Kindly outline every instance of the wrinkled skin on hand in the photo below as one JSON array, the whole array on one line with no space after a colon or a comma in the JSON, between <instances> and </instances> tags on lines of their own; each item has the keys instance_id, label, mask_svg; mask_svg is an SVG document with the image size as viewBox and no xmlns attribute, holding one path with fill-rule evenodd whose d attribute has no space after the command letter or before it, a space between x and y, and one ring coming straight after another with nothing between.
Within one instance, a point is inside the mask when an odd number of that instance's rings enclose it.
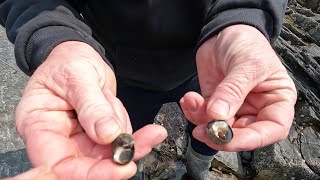
<instances>
[{"instance_id":1,"label":"wrinkled skin on hand","mask_svg":"<svg viewBox=\"0 0 320 180\"><path fill-rule=\"evenodd\" d=\"M58 180L56 176L52 170L48 168L44 167L37 167L39 168L35 168L23 173L16 176L2 179L0 180Z\"/></svg>"},{"instance_id":2,"label":"wrinkled skin on hand","mask_svg":"<svg viewBox=\"0 0 320 180\"><path fill-rule=\"evenodd\" d=\"M52 169L59 179L128 179L134 175L137 167L134 162L122 166L114 163L111 151L111 142L121 133L132 133L129 117L122 103L115 97L116 83L114 73L94 49L85 43L69 41L61 44L54 48L45 61L33 74L27 84L21 100L16 108L16 126L19 133L24 140L30 161L34 167L44 166ZM166 138L167 132L163 127L155 125L147 125L133 134L135 141L135 160L145 156L155 146Z\"/></svg>"},{"instance_id":3,"label":"wrinkled skin on hand","mask_svg":"<svg viewBox=\"0 0 320 180\"><path fill-rule=\"evenodd\" d=\"M180 101L183 110L188 119L198 126L193 130L193 136L213 148L218 150L229 151L245 151L273 144L286 138L293 121L294 113L294 107L297 96L295 86L281 62L267 40L258 30L253 27L245 25L233 25L223 30L218 34L208 40L198 49L196 57L199 78L201 89L201 95L194 92L187 93ZM213 119L218 119L227 120L234 132L234 138L230 143L223 145L217 145L210 141L206 136L205 132L206 124Z\"/></svg>"}]
</instances>

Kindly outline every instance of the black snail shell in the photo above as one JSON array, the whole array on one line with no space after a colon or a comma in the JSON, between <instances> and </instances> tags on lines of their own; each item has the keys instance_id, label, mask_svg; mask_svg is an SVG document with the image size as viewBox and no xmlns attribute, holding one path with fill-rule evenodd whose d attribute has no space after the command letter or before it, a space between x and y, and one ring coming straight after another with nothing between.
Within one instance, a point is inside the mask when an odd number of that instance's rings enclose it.
<instances>
[{"instance_id":1,"label":"black snail shell","mask_svg":"<svg viewBox=\"0 0 320 180\"><path fill-rule=\"evenodd\" d=\"M209 122L206 129L206 133L208 138L213 142L217 144L224 144L228 143L232 140L233 136L233 132L231 128L226 121L222 120L214 120L210 122Z\"/></svg>"},{"instance_id":2,"label":"black snail shell","mask_svg":"<svg viewBox=\"0 0 320 180\"><path fill-rule=\"evenodd\" d=\"M126 164L130 162L133 159L135 150L134 145L134 139L132 135L131 134L123 133L124 134L120 134L112 143L112 150L114 163L115 162L119 164Z\"/></svg>"}]
</instances>

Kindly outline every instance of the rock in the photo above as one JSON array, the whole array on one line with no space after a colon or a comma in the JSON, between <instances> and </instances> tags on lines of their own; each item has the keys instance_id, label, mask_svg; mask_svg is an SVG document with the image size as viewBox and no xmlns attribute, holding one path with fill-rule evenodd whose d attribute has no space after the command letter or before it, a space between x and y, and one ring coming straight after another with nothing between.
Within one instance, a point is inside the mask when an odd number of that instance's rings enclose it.
<instances>
[{"instance_id":1,"label":"rock","mask_svg":"<svg viewBox=\"0 0 320 180\"><path fill-rule=\"evenodd\" d=\"M314 11L316 11L317 10L319 6L319 2L320 2L319 0L307 0L305 1L305 5L308 9L309 8Z\"/></svg>"},{"instance_id":2,"label":"rock","mask_svg":"<svg viewBox=\"0 0 320 180\"><path fill-rule=\"evenodd\" d=\"M319 152L320 144L319 135L316 134L314 129L316 129L316 127L308 127L303 130L303 134L301 137L301 153L306 163L312 171L313 170L316 174L320 175L320 150ZM317 129L318 131L320 130L318 129Z\"/></svg>"},{"instance_id":3,"label":"rock","mask_svg":"<svg viewBox=\"0 0 320 180\"><path fill-rule=\"evenodd\" d=\"M306 46L307 44L303 41L295 34L292 33L288 28L284 27L283 28L280 35L281 35L282 38L291 45L293 45Z\"/></svg>"},{"instance_id":4,"label":"rock","mask_svg":"<svg viewBox=\"0 0 320 180\"><path fill-rule=\"evenodd\" d=\"M305 121L314 123L319 124L320 111L319 106L320 108L320 85L320 68L318 60L320 55L319 54L319 43L314 43L315 40L307 33L310 29L306 27L302 28L291 21L292 17L290 16L299 17L301 20L307 17L304 15L297 15L297 12L295 11L296 7L289 7L293 11L292 15L286 15L284 19L284 26L281 34L277 41L275 42L274 47L277 52L280 56L285 66L286 66L294 81L301 97L305 97L305 101L313 106L310 106L303 102L297 102L297 109L296 114L303 115L308 118L301 119L301 121ZM310 18L308 23L315 27L320 25L319 23L311 18ZM316 114L311 119L309 115L311 111ZM302 11L303 7L299 7L300 11ZM296 118L299 123L300 118ZM295 43L287 43L289 42L297 42ZM316 15L312 16L316 18ZM290 36L287 34L291 34Z\"/></svg>"},{"instance_id":5,"label":"rock","mask_svg":"<svg viewBox=\"0 0 320 180\"><path fill-rule=\"evenodd\" d=\"M298 3L303 6L310 9L315 12L318 13L320 13L319 9L320 5L320 1L318 0L297 0Z\"/></svg>"},{"instance_id":6,"label":"rock","mask_svg":"<svg viewBox=\"0 0 320 180\"><path fill-rule=\"evenodd\" d=\"M306 163L306 162L301 155L298 142L291 143L288 139L285 140L278 143L264 148L258 149L254 151L254 155L252 163L252 167L253 167L257 174L254 179L269 179L286 180L291 178L298 179L310 179L319 177Z\"/></svg>"},{"instance_id":7,"label":"rock","mask_svg":"<svg viewBox=\"0 0 320 180\"><path fill-rule=\"evenodd\" d=\"M280 36L274 45L274 47L295 83L298 90L299 99L296 104L296 109L295 120L289 134L288 138L283 141L267 147L258 149L253 151L253 158L251 165L256 174L253 178L258 179L320 179L319 157L320 147L319 143L320 111L320 71L319 60L320 54L319 21L319 15L301 6L290 6L285 16L282 30Z\"/></svg>"},{"instance_id":8,"label":"rock","mask_svg":"<svg viewBox=\"0 0 320 180\"><path fill-rule=\"evenodd\" d=\"M318 42L320 42L320 26L319 25L315 27L314 28L309 30L308 32L313 39Z\"/></svg>"},{"instance_id":9,"label":"rock","mask_svg":"<svg viewBox=\"0 0 320 180\"><path fill-rule=\"evenodd\" d=\"M27 77L21 72L15 64L13 60L13 46L5 39L4 30L3 28L0 28L0 93L0 178L15 175L25 171L31 167L24 149L24 144L22 140L15 130L14 114L16 105L20 99L22 90L26 81Z\"/></svg>"},{"instance_id":10,"label":"rock","mask_svg":"<svg viewBox=\"0 0 320 180\"><path fill-rule=\"evenodd\" d=\"M0 101L1 99L0 106L1 113L7 112L6 113L6 114L11 115L16 105L20 99L21 93L27 79L27 76L22 73L17 66L14 61L13 49L13 45L8 42L5 38L4 33L4 29L0 27L0 78L0 82L4 82L0 84Z\"/></svg>"},{"instance_id":11,"label":"rock","mask_svg":"<svg viewBox=\"0 0 320 180\"><path fill-rule=\"evenodd\" d=\"M142 160L140 162L140 169L142 169L143 178L139 178L144 180L153 179L158 180L162 179L166 179L179 180L186 174L185 159L185 155L188 139L186 132L187 125L187 121L183 115L180 109L176 103L168 103L163 106L155 118L155 123L163 126L167 129L168 133L168 138L161 144L154 148L154 150Z\"/></svg>"},{"instance_id":12,"label":"rock","mask_svg":"<svg viewBox=\"0 0 320 180\"><path fill-rule=\"evenodd\" d=\"M304 8L299 7L295 7L296 12L302 15L304 15L308 17L313 17L317 15L313 12L312 11L312 10Z\"/></svg>"},{"instance_id":13,"label":"rock","mask_svg":"<svg viewBox=\"0 0 320 180\"><path fill-rule=\"evenodd\" d=\"M297 13L293 13L291 16L292 20L294 21L294 25L303 30L304 31L308 31L314 28L318 25L317 22L310 17L308 17L304 15Z\"/></svg>"},{"instance_id":14,"label":"rock","mask_svg":"<svg viewBox=\"0 0 320 180\"><path fill-rule=\"evenodd\" d=\"M237 177L242 178L243 178L243 169L240 154L235 152L227 152L219 151L215 156L212 162L212 168L214 168L226 174L231 174Z\"/></svg>"},{"instance_id":15,"label":"rock","mask_svg":"<svg viewBox=\"0 0 320 180\"><path fill-rule=\"evenodd\" d=\"M185 147L187 147L187 141L185 140L185 136L180 136L175 142L175 143L177 150L177 156L183 156L186 150Z\"/></svg>"},{"instance_id":16,"label":"rock","mask_svg":"<svg viewBox=\"0 0 320 180\"><path fill-rule=\"evenodd\" d=\"M31 168L31 164L29 162L25 151L24 149L22 150L11 151L4 153L0 154L0 178L12 176L22 173Z\"/></svg>"},{"instance_id":17,"label":"rock","mask_svg":"<svg viewBox=\"0 0 320 180\"><path fill-rule=\"evenodd\" d=\"M306 3L305 0L296 0L296 2L303 6L305 6ZM295 3L294 2L294 4L295 4Z\"/></svg>"}]
</instances>

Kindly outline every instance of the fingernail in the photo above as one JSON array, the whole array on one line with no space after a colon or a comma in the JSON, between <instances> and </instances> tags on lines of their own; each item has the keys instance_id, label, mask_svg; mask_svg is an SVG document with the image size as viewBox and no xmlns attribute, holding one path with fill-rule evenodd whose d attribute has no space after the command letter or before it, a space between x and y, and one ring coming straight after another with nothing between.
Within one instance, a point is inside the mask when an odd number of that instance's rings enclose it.
<instances>
[{"instance_id":1,"label":"fingernail","mask_svg":"<svg viewBox=\"0 0 320 180\"><path fill-rule=\"evenodd\" d=\"M116 137L115 135L117 135L119 130L120 130L120 126L114 119L110 120L108 120L102 119L104 120L99 120L95 125L96 133L99 139L103 141L108 141L108 142L113 140L113 136Z\"/></svg>"},{"instance_id":2,"label":"fingernail","mask_svg":"<svg viewBox=\"0 0 320 180\"><path fill-rule=\"evenodd\" d=\"M228 103L222 100L218 100L214 101L210 106L209 109L213 114L215 116L221 116L216 118L221 118L223 119L228 118L229 113L230 109L230 107Z\"/></svg>"}]
</instances>

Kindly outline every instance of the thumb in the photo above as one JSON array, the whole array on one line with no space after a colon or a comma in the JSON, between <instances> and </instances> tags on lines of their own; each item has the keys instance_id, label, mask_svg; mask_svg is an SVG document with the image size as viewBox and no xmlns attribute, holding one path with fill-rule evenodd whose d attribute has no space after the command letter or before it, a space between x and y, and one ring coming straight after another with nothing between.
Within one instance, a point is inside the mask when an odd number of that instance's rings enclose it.
<instances>
[{"instance_id":1,"label":"thumb","mask_svg":"<svg viewBox=\"0 0 320 180\"><path fill-rule=\"evenodd\" d=\"M127 121L128 123L127 115L119 116L122 113L126 113L122 104L111 92L103 93L101 89L97 86L89 86L85 87L81 86L75 91L82 94L78 96L71 102L75 102L76 106L74 107L78 114L78 119L81 125L90 138L99 144L107 144L111 142L122 132L127 132ZM127 118L121 118L125 116ZM82 95L85 94L85 96Z\"/></svg>"},{"instance_id":2,"label":"thumb","mask_svg":"<svg viewBox=\"0 0 320 180\"><path fill-rule=\"evenodd\" d=\"M257 77L253 74L243 73L243 67L238 71L236 67L231 71L229 73L221 82L215 89L215 90L209 99L207 105L207 112L209 116L215 119L227 120L233 117L241 106L249 92L257 85L258 81L248 77Z\"/></svg>"},{"instance_id":3,"label":"thumb","mask_svg":"<svg viewBox=\"0 0 320 180\"><path fill-rule=\"evenodd\" d=\"M86 67L81 69L86 71L87 69L88 73L77 73L77 80L70 80L69 84L71 85L68 89L67 99L73 106L77 113L77 117L81 125L85 131L88 136L94 141L99 144L107 144L113 141L121 132L125 132L130 133L127 126L129 121L128 116L125 109L119 99L117 99L112 91L116 85L110 85L110 87L104 89L100 87L100 83L94 72L89 71L91 68ZM115 83L115 78L110 69L108 73L104 76L108 78L105 82L114 81ZM81 74L85 74L84 76Z\"/></svg>"},{"instance_id":4,"label":"thumb","mask_svg":"<svg viewBox=\"0 0 320 180\"><path fill-rule=\"evenodd\" d=\"M127 127L128 117L124 108L120 101L115 97L116 87L116 79L113 71L104 61L99 54L90 46L84 43L73 41L68 41L60 44L52 50L46 60L36 71L33 75L34 81L44 83L44 87L50 89L55 94L60 96L73 107L77 114L77 119L88 136L95 142L99 144L107 144L111 142L122 132L129 132L131 128ZM47 105L43 108L48 108Z\"/></svg>"}]
</instances>

